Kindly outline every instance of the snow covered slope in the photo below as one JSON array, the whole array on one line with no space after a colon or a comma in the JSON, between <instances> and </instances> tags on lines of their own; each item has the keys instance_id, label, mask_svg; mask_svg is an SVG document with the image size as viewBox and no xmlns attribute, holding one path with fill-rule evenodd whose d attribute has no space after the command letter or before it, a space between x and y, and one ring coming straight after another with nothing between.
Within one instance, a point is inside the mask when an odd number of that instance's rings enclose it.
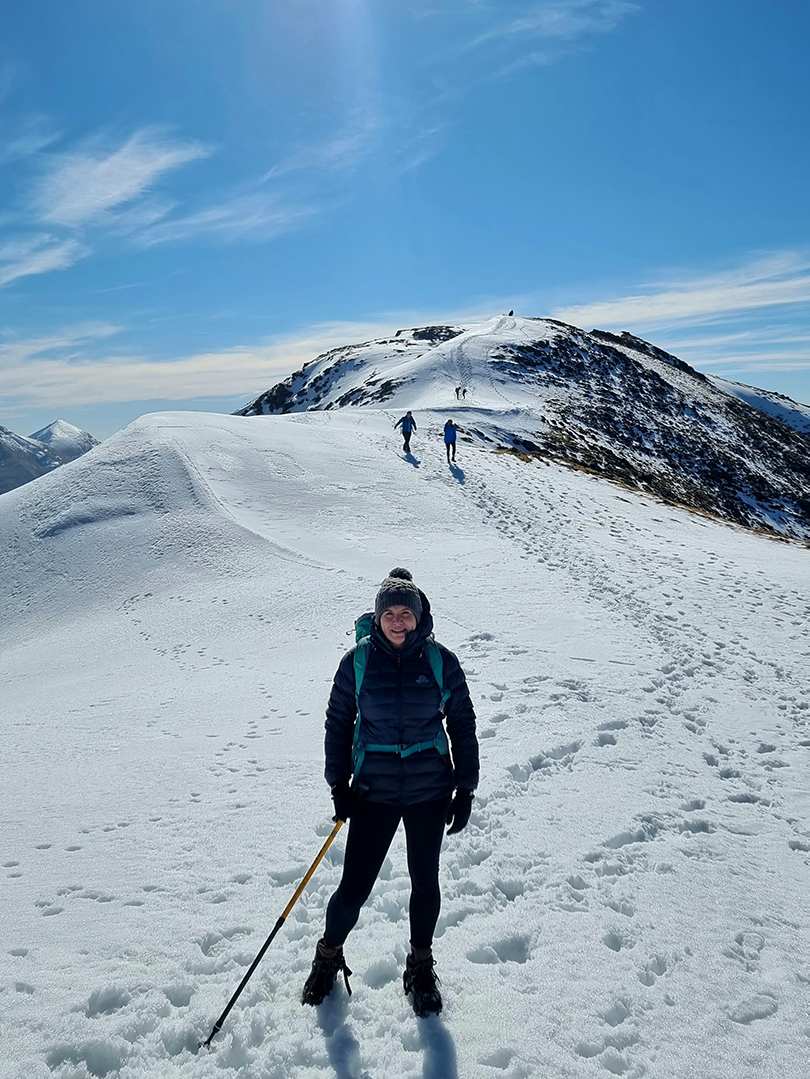
<instances>
[{"instance_id":1,"label":"snow covered slope","mask_svg":"<svg viewBox=\"0 0 810 1079\"><path fill-rule=\"evenodd\" d=\"M806 912L810 844L807 549L673 508L580 471L462 443L452 468L438 445L444 414L421 413L411 458L388 445L398 409L335 409L250 419L181 413L145 417L76 462L0 498L0 730L3 748L0 848L2 906L0 1075L7 1079L204 1079L349 1079L429 1076L435 1079L591 1079L616 1075L662 1079L804 1079L809 1041L810 933ZM407 565L432 600L438 638L460 654L479 714L483 779L468 830L445 841L442 866L443 906L435 948L446 1006L442 1018L417 1022L401 992L401 971L407 945L408 880L400 836L346 949L355 994L341 989L318 1012L300 1007L299 994L340 869L343 836L339 837L208 1053L195 1053L331 827L328 791L322 777L323 710L332 675L382 577L395 564Z\"/></svg>"},{"instance_id":2,"label":"snow covered slope","mask_svg":"<svg viewBox=\"0 0 810 1079\"><path fill-rule=\"evenodd\" d=\"M492 445L507 446L592 471L662 498L750 526L798 538L810 537L810 433L798 424L786 426L788 399L783 399L781 412L746 396L729 392L677 358L627 333L619 336L596 330L589 333L553 320L503 316L467 327L437 326L398 332L394 338L336 349L315 360L237 412L244 416L361 406L445 410L472 436ZM466 388L467 398L456 402L454 387Z\"/></svg>"},{"instance_id":3,"label":"snow covered slope","mask_svg":"<svg viewBox=\"0 0 810 1079\"><path fill-rule=\"evenodd\" d=\"M34 433L30 437L47 445L63 463L73 460L87 452L100 443L93 436L72 424L60 419L55 421L44 428Z\"/></svg>"},{"instance_id":4,"label":"snow covered slope","mask_svg":"<svg viewBox=\"0 0 810 1079\"><path fill-rule=\"evenodd\" d=\"M27 438L16 434L5 427L0 426L0 495L41 476L87 452L99 443L93 436L62 420L58 420Z\"/></svg>"},{"instance_id":5,"label":"snow covered slope","mask_svg":"<svg viewBox=\"0 0 810 1079\"><path fill-rule=\"evenodd\" d=\"M784 395L771 391L761 390L736 382L709 375L709 379L717 388L763 412L776 418L805 436L810 435L810 406L798 403Z\"/></svg>"}]
</instances>

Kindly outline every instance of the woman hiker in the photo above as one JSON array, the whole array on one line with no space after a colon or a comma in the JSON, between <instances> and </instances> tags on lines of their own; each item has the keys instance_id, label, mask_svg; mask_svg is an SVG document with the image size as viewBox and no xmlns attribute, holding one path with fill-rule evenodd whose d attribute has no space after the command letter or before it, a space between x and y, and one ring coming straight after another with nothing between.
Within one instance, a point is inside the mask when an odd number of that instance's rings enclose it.
<instances>
[{"instance_id":1,"label":"woman hiker","mask_svg":"<svg viewBox=\"0 0 810 1079\"><path fill-rule=\"evenodd\" d=\"M350 992L343 945L369 895L400 822L404 822L411 889L409 909L411 947L403 977L404 987L418 1017L441 1011L442 1001L433 967L432 940L440 909L439 858L445 824L450 824L448 835L460 832L468 823L479 770L475 716L464 673L455 654L433 641L430 603L407 569L395 568L383 582L376 596L369 637L344 656L336 672L326 713L325 776L330 786L337 820L350 820L341 882L328 903L325 928L303 990L302 1003L317 1005L329 994L340 971ZM359 690L355 654L364 648L366 663ZM449 745L441 724L443 704ZM354 757L356 783L350 787ZM355 722L361 723L356 741Z\"/></svg>"},{"instance_id":2,"label":"woman hiker","mask_svg":"<svg viewBox=\"0 0 810 1079\"><path fill-rule=\"evenodd\" d=\"M394 430L401 425L403 438L403 452L410 453L410 440L412 435L417 429L416 421L413 417L412 412L409 410L406 415L400 418L394 426Z\"/></svg>"}]
</instances>

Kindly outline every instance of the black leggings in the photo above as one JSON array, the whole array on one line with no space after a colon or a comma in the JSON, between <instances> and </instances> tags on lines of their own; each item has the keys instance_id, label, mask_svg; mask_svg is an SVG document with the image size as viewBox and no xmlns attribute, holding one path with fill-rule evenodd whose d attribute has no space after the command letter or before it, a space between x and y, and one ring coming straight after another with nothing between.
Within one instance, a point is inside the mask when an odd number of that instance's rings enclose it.
<instances>
[{"instance_id":1,"label":"black leggings","mask_svg":"<svg viewBox=\"0 0 810 1079\"><path fill-rule=\"evenodd\" d=\"M441 902L438 878L439 858L450 795L439 799L424 801L403 809L387 803L357 802L350 819L342 879L327 907L324 941L328 947L341 947L358 919L360 910L370 894L400 821L404 822L411 889L409 908L411 943L415 948L430 948Z\"/></svg>"}]
</instances>

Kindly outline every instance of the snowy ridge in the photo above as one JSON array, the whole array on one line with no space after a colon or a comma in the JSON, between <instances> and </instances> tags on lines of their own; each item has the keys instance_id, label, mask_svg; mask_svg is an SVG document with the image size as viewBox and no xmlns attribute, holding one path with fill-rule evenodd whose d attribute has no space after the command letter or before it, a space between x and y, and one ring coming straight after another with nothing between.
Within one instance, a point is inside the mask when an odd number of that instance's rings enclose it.
<instances>
[{"instance_id":1,"label":"snowy ridge","mask_svg":"<svg viewBox=\"0 0 810 1079\"><path fill-rule=\"evenodd\" d=\"M0 653L3 657L0 879L7 916L0 961L2 1079L181 1079L546 1078L803 1079L806 1068L810 936L805 912L810 861L807 550L678 509L557 463L488 452L483 442L462 443L451 468L438 445L444 413L424 413L410 459L385 445L401 408L339 408L256 418L181 413L146 416L84 458L0 499L0 550L11 553L0 579ZM464 663L479 718L483 778L468 830L444 842L442 904L435 949L446 1009L439 1020L416 1021L400 988L407 940L408 879L400 836L345 951L354 973L351 1001L341 986L318 1012L300 1007L299 994L341 868L343 837L334 845L208 1053L195 1053L332 826L323 774L323 711L332 675L383 575L404 563L431 598L438 636Z\"/></svg>"},{"instance_id":2,"label":"snowy ridge","mask_svg":"<svg viewBox=\"0 0 810 1079\"><path fill-rule=\"evenodd\" d=\"M810 406L796 402L784 395L771 391L761 390L736 382L709 375L709 379L717 388L763 412L778 419L783 423L806 436L810 435Z\"/></svg>"},{"instance_id":3,"label":"snowy ridge","mask_svg":"<svg viewBox=\"0 0 810 1079\"><path fill-rule=\"evenodd\" d=\"M454 415L464 432L480 442L559 461L655 494L667 502L688 506L740 524L798 538L810 538L810 435L799 422L789 423L791 403L785 398L778 409L766 393L734 394L672 355L627 333L616 335L596 330L589 333L553 320L500 316L472 327L436 326L398 332L395 337L336 349L318 358L241 409L236 414L250 416L352 407L428 410ZM455 400L454 386L467 389L465 400ZM801 417L805 406L795 405L795 417Z\"/></svg>"}]
</instances>

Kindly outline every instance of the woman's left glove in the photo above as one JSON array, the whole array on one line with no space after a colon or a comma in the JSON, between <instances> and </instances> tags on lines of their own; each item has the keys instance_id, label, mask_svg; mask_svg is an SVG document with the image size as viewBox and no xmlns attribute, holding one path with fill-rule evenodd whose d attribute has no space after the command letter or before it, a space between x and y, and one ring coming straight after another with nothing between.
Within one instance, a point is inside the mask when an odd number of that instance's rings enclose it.
<instances>
[{"instance_id":1,"label":"woman's left glove","mask_svg":"<svg viewBox=\"0 0 810 1079\"><path fill-rule=\"evenodd\" d=\"M335 814L333 818L335 822L348 820L357 797L347 781L336 783L331 789L331 793L335 809Z\"/></svg>"},{"instance_id":2,"label":"woman's left glove","mask_svg":"<svg viewBox=\"0 0 810 1079\"><path fill-rule=\"evenodd\" d=\"M459 832L465 828L470 819L473 796L473 792L460 787L456 792L449 806L446 823L452 826L448 829L447 835L451 835Z\"/></svg>"}]
</instances>

